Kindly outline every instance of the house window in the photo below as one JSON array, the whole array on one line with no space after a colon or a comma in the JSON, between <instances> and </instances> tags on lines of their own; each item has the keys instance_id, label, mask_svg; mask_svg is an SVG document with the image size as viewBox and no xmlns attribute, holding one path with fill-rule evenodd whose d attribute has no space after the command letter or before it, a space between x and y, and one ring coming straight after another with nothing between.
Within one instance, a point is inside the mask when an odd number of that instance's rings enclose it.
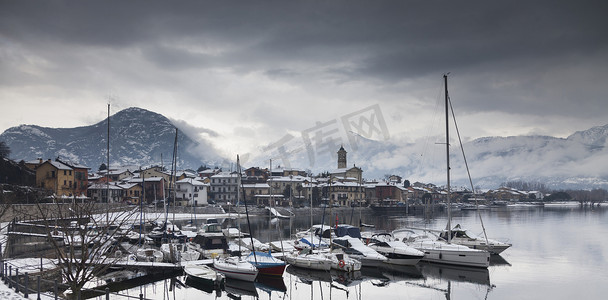
<instances>
[{"instance_id":1,"label":"house window","mask_svg":"<svg viewBox=\"0 0 608 300\"><path fill-rule=\"evenodd\" d=\"M67 181L65 179L63 185L65 186L67 183ZM65 172L65 171L64 170L64 172Z\"/></svg>"},{"instance_id":2,"label":"house window","mask_svg":"<svg viewBox=\"0 0 608 300\"><path fill-rule=\"evenodd\" d=\"M71 176L72 175L72 171L70 169L69 171L69 175Z\"/></svg>"},{"instance_id":3,"label":"house window","mask_svg":"<svg viewBox=\"0 0 608 300\"><path fill-rule=\"evenodd\" d=\"M66 174L66 170L65 169L63 173L64 173L65 176Z\"/></svg>"}]
</instances>

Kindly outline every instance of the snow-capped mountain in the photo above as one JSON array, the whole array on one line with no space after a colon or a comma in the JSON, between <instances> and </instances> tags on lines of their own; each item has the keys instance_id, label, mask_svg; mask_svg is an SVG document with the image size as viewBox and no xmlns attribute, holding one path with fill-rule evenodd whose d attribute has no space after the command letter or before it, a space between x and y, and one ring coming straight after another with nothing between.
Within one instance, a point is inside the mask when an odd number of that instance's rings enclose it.
<instances>
[{"instance_id":1,"label":"snow-capped mountain","mask_svg":"<svg viewBox=\"0 0 608 300\"><path fill-rule=\"evenodd\" d=\"M49 128L32 125L22 125L10 128L0 135L0 140L4 140L11 150L11 158L15 160L53 159L59 157L86 165L93 170L97 170L99 166L107 161L107 119L93 125L74 128ZM170 120L159 114L141 108L128 108L110 116L110 164L125 166L142 166L161 163L161 155L165 165L170 165L174 148L175 132L175 127ZM203 147L206 141L195 141L178 129L178 167L189 168L196 168L202 164L212 164L219 157L213 152L212 147Z\"/></svg>"},{"instance_id":2,"label":"snow-capped mountain","mask_svg":"<svg viewBox=\"0 0 608 300\"><path fill-rule=\"evenodd\" d=\"M541 183L552 189L581 189L608 188L608 124L577 132L566 138L539 136L487 137L473 140L463 144L474 186L484 188L495 188L506 181L519 181ZM348 151L347 162L349 167L355 165L362 168L366 179L381 179L388 174L398 175L413 182L418 181L441 185L445 183L445 147L437 144L442 137L432 137L424 140L406 141L396 138L378 141L369 139L351 132L345 140L344 148ZM103 120L95 125L75 128L48 128L31 125L22 125L8 129L0 137L11 148L11 159L19 161L60 157L84 164L95 170L106 161L107 120ZM110 117L110 165L146 165L160 163L162 154L165 165L170 164L175 136L175 125L162 115L139 108L128 108ZM326 144L320 149L294 139L282 146L283 152L252 154L241 160L244 168L252 166L268 167L269 158L273 158L273 168L286 167L311 170L315 174L336 169L339 143L332 145ZM222 162L235 160L220 157L210 143L198 137L189 137L179 130L178 167L197 169L201 165L218 166ZM467 174L457 141L451 141L451 177L454 185L469 186ZM268 142L260 141L261 147Z\"/></svg>"},{"instance_id":3,"label":"snow-capped mountain","mask_svg":"<svg viewBox=\"0 0 608 300\"><path fill-rule=\"evenodd\" d=\"M474 187L487 189L496 188L507 181L519 181L533 183L540 183L551 189L579 189L608 188L608 153L607 148L608 124L575 133L567 138L559 138L548 136L482 137L463 144L465 154ZM387 175L398 175L413 182L418 181L444 185L446 180L445 146L441 137L432 137L411 142L390 140L384 141L371 140L355 134L351 133L349 140L355 141L356 147L345 146L348 152L348 167L356 166L362 168L366 179L382 179ZM310 152L302 150L303 146L285 144L286 156L275 152L271 156L275 157L274 166L288 164L292 167L310 170L315 173L337 169L337 145L335 150ZM451 180L453 185L470 187L466 168L458 142L454 140L451 143ZM252 159L253 164L268 166L267 157Z\"/></svg>"}]
</instances>

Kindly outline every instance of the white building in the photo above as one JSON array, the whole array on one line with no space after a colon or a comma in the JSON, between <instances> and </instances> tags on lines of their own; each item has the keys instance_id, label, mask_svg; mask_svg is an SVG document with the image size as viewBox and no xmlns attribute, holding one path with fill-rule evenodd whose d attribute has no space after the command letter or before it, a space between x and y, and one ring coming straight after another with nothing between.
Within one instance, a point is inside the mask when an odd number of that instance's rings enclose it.
<instances>
[{"instance_id":1,"label":"white building","mask_svg":"<svg viewBox=\"0 0 608 300\"><path fill-rule=\"evenodd\" d=\"M238 184L238 173L234 172L221 172L217 174L210 177L210 193L214 196L210 197L217 202L229 202L233 204L236 204Z\"/></svg>"},{"instance_id":2,"label":"white building","mask_svg":"<svg viewBox=\"0 0 608 300\"><path fill-rule=\"evenodd\" d=\"M186 178L176 182L176 201L180 201L184 206L195 206L204 205L208 204L207 194L208 186L202 182L194 178Z\"/></svg>"}]
</instances>

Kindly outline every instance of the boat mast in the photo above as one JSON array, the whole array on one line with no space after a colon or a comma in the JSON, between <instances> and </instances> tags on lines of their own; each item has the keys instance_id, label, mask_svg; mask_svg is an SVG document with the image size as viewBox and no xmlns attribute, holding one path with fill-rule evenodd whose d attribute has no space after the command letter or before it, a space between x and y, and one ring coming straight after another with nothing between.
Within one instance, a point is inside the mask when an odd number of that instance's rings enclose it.
<instances>
[{"instance_id":1,"label":"boat mast","mask_svg":"<svg viewBox=\"0 0 608 300\"><path fill-rule=\"evenodd\" d=\"M240 163L239 156L237 153L237 169L239 181L239 186L237 189L243 188L243 197L246 215L251 244L253 256L254 256L255 265L257 266L257 260L254 241L253 238L253 233L251 229L248 211L248 208L246 200L246 194L243 186L242 185L241 179L242 173Z\"/></svg>"},{"instance_id":2,"label":"boat mast","mask_svg":"<svg viewBox=\"0 0 608 300\"><path fill-rule=\"evenodd\" d=\"M109 161L110 153L109 155L110 147L110 115L110 103L108 103L107 118L107 152L106 150L107 157L106 178L106 202L108 206L110 202L109 187L109 178L110 166ZM109 226L109 209L110 208L106 209L106 231Z\"/></svg>"},{"instance_id":3,"label":"boat mast","mask_svg":"<svg viewBox=\"0 0 608 300\"><path fill-rule=\"evenodd\" d=\"M177 164L178 144L178 129L176 126L175 131L174 149L173 158L172 174L173 178L173 223L175 220L176 197L176 190Z\"/></svg>"},{"instance_id":4,"label":"boat mast","mask_svg":"<svg viewBox=\"0 0 608 300\"><path fill-rule=\"evenodd\" d=\"M311 253L314 247L314 241L313 218L313 207L312 188L312 173L311 171L310 178L309 190L310 202L310 217L311 225L310 229L311 233L311 245L312 245L311 249ZM323 231L323 224L321 224L321 234ZM319 247L321 243L319 241Z\"/></svg>"},{"instance_id":5,"label":"boat mast","mask_svg":"<svg viewBox=\"0 0 608 300\"><path fill-rule=\"evenodd\" d=\"M445 113L446 135L446 148L447 178L447 194L448 224L447 222L448 230L448 238L447 240L449 244L451 241L451 214L450 183L450 168L449 145L449 102L448 89L447 74L444 74L445 99Z\"/></svg>"}]
</instances>

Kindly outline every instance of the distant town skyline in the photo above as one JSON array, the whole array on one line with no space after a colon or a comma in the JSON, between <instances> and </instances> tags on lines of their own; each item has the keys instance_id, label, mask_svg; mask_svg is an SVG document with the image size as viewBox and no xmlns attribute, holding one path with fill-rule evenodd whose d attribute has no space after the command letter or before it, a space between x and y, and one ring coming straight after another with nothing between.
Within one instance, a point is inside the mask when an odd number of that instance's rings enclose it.
<instances>
[{"instance_id":1,"label":"distant town skyline","mask_svg":"<svg viewBox=\"0 0 608 300\"><path fill-rule=\"evenodd\" d=\"M45 2L2 1L0 5L0 36L4 42L0 50L0 101L2 105L0 133L11 127L26 124L63 128L89 125L104 120L108 102L113 114L128 107L139 107L162 114L189 130L189 134L209 140L219 153L229 156L238 153L256 152L288 136L303 136L308 129L372 107L381 113L386 132L373 138L390 139L395 143L406 143L429 134L433 126L441 128L442 75L449 72L450 93L463 135L468 139L486 136L545 135L565 137L579 130L606 124L608 67L607 3L599 1L536 1L529 3L470 1L461 2L417 1L243 2L185 1L176 6L157 1Z\"/></svg>"}]
</instances>

